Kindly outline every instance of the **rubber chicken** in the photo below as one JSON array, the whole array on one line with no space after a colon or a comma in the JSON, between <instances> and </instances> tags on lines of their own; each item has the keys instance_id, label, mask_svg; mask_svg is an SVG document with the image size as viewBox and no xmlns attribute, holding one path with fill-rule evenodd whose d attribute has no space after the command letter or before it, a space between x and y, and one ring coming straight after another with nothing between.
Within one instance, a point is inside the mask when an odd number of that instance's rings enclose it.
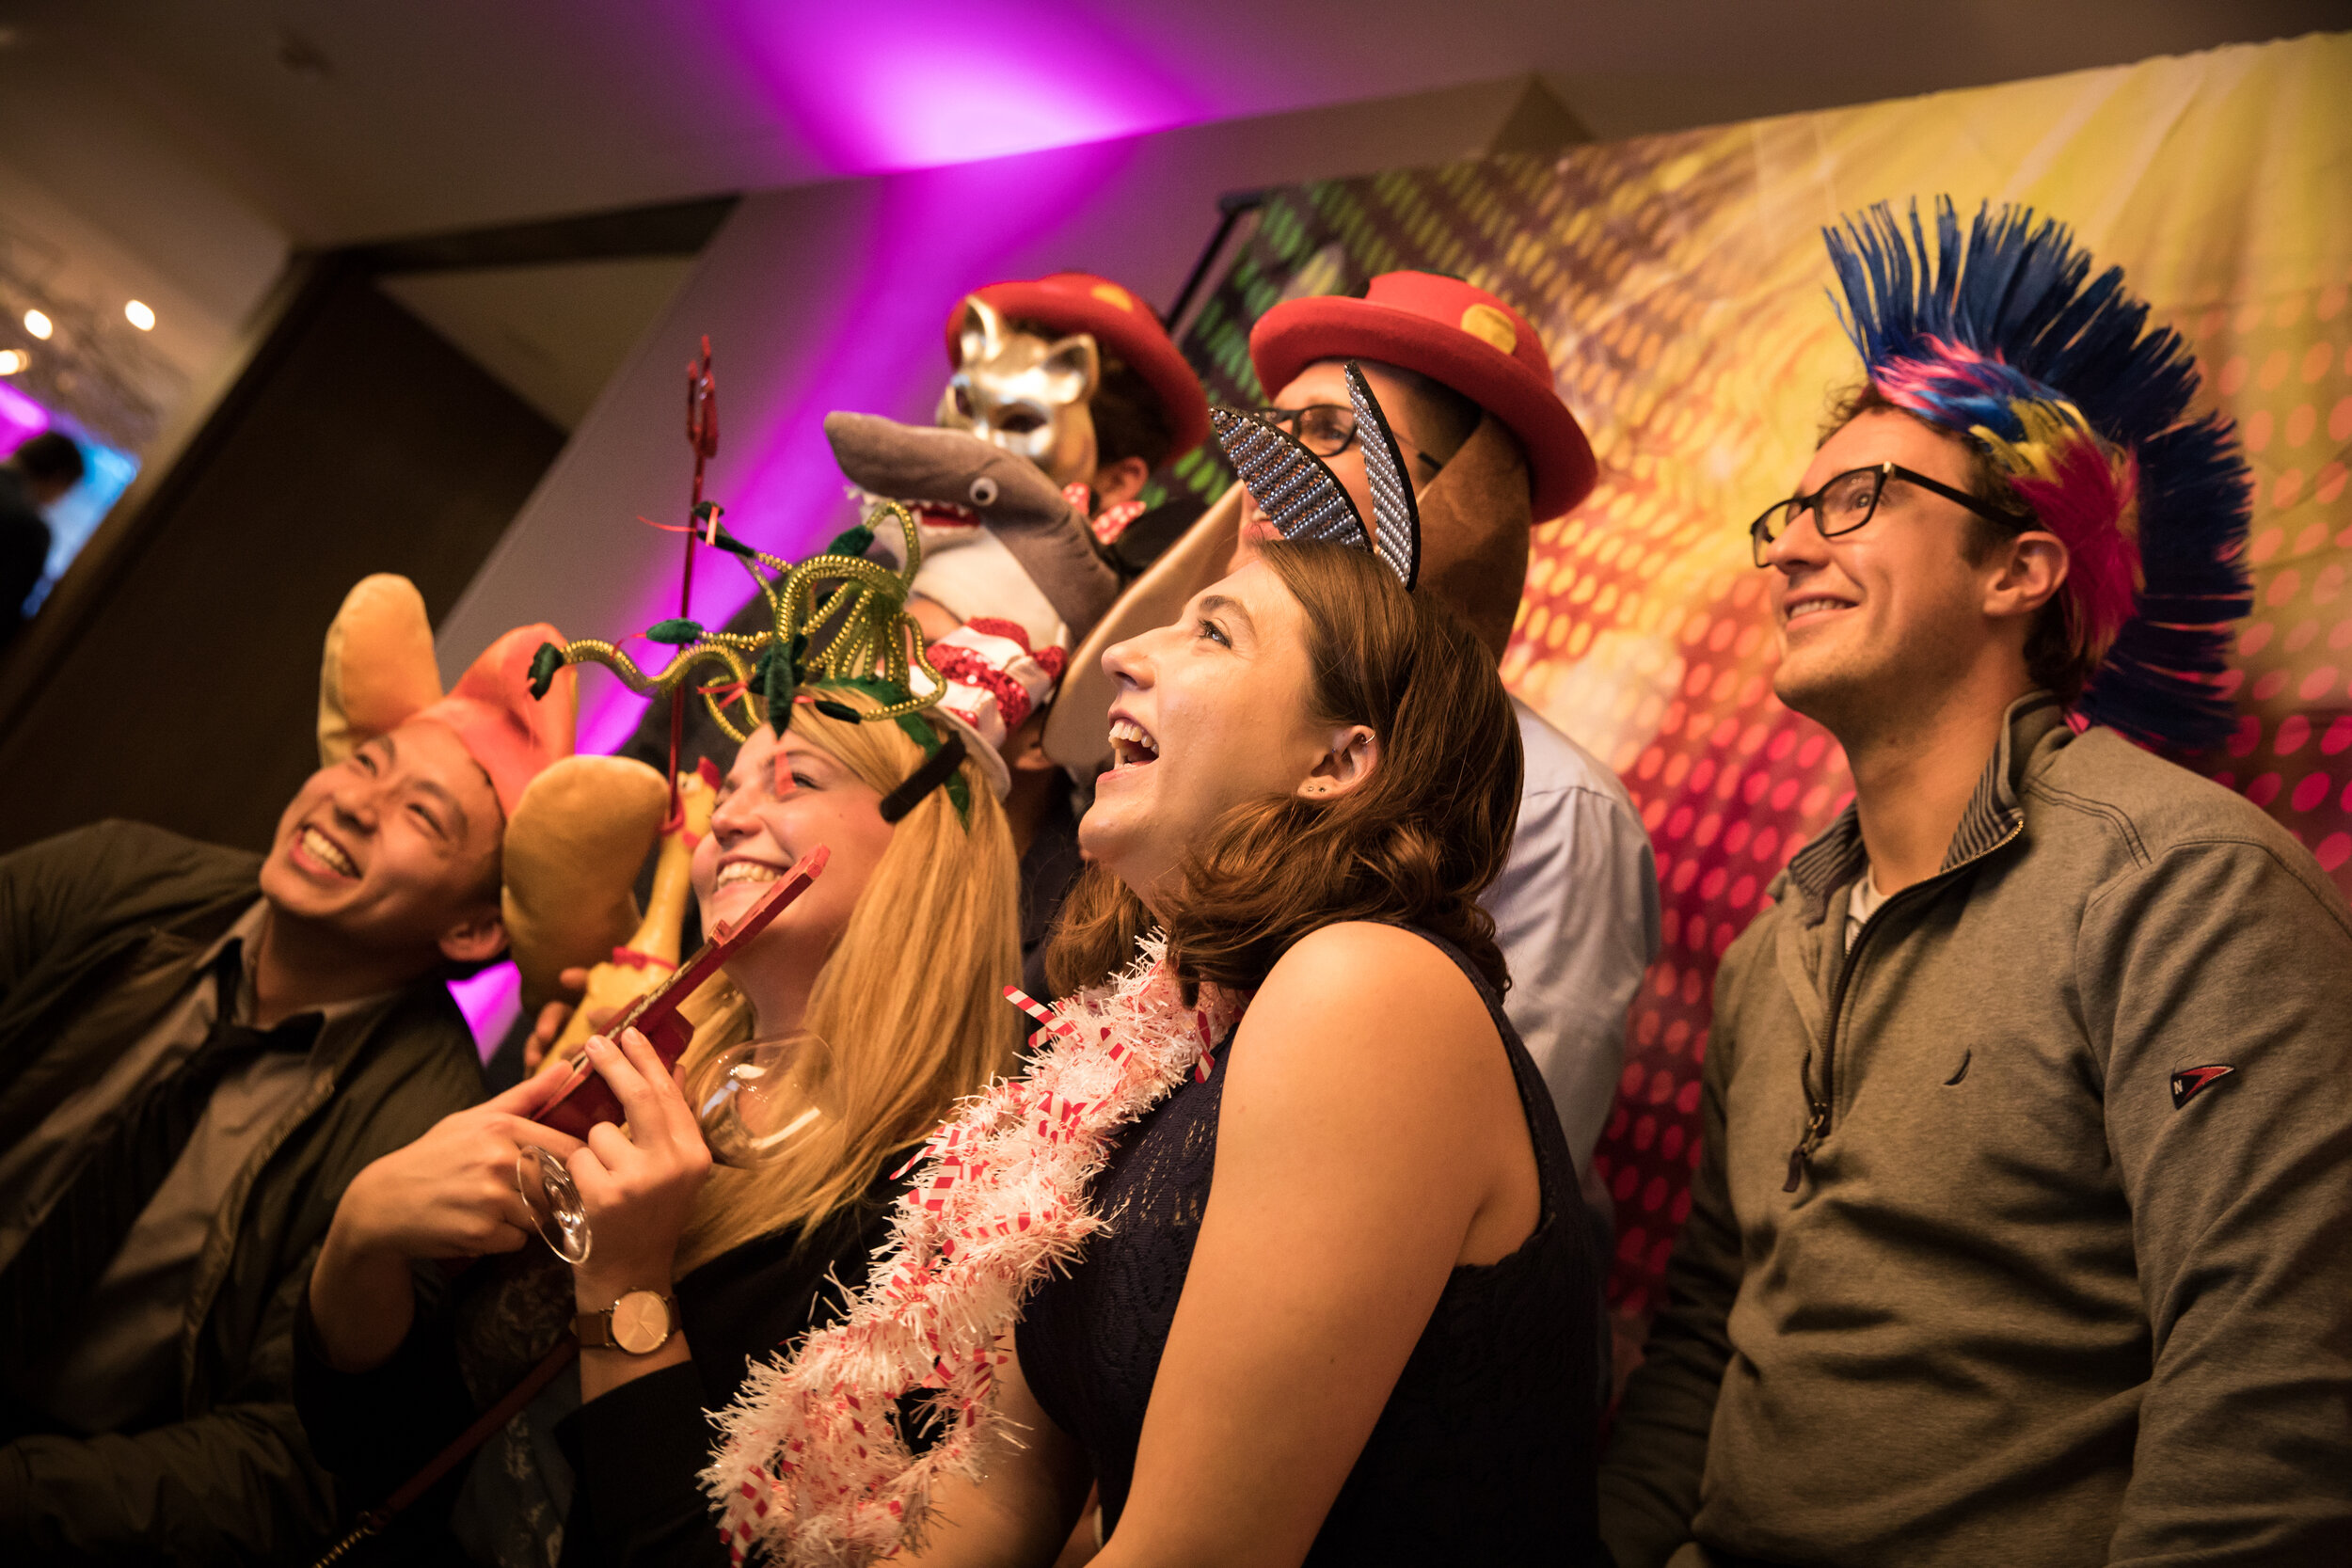
<instances>
[{"instance_id":1,"label":"rubber chicken","mask_svg":"<svg viewBox=\"0 0 2352 1568\"><path fill-rule=\"evenodd\" d=\"M662 826L653 885L643 920L628 943L590 969L582 999L548 1053L552 1058L576 1053L595 1031L590 1021L616 1018L680 962L684 919L692 894L691 871L694 847L707 832L721 774L706 757L694 772L678 775L677 810ZM698 995L682 1009L688 1018L699 1022Z\"/></svg>"}]
</instances>

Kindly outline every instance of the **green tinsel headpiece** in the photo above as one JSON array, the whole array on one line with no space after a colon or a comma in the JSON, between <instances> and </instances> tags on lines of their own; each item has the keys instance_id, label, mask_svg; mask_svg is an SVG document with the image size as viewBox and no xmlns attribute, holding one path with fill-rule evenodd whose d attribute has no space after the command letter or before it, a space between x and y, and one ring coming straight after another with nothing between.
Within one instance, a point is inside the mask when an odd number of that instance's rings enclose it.
<instances>
[{"instance_id":1,"label":"green tinsel headpiece","mask_svg":"<svg viewBox=\"0 0 2352 1568\"><path fill-rule=\"evenodd\" d=\"M904 608L922 552L914 513L899 502L883 500L817 555L795 564L755 549L717 525L715 508L701 519L710 543L741 560L771 609L773 628L742 635L707 629L693 620L673 618L645 628L644 638L680 649L657 674L648 675L615 643L594 639L542 644L532 666L533 695L541 695L563 666L595 661L612 671L631 690L647 696L675 692L690 680L722 729L739 743L765 722L780 736L789 728L795 695L806 693L818 712L846 722L895 721L932 758L943 746L941 732L915 715L936 704L947 684L926 657L923 634ZM896 522L904 540L903 563L896 568L866 557L878 521ZM959 771L945 781L961 816L968 815L968 793ZM876 705L869 710L825 693L861 692ZM926 695L915 696L910 677L918 669L926 679Z\"/></svg>"}]
</instances>

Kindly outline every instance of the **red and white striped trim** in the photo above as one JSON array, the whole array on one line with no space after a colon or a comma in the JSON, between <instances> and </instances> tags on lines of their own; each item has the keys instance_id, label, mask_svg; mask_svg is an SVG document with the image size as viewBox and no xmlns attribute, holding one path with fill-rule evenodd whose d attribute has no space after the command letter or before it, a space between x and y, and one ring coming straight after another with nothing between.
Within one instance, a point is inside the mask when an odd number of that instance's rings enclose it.
<instances>
[{"instance_id":1,"label":"red and white striped trim","mask_svg":"<svg viewBox=\"0 0 2352 1568\"><path fill-rule=\"evenodd\" d=\"M763 1549L776 1563L868 1566L893 1555L928 1514L933 1484L952 1474L975 1475L978 1444L996 1424L996 1345L1033 1288L1101 1225L1088 1196L1119 1132L1170 1093L1189 1070L1205 1077L1210 1049L1240 1017L1240 1002L1208 986L1187 1008L1157 937L1145 941L1139 960L1112 983L1048 1007L1009 987L1008 995L1053 1037L1018 1079L993 1084L936 1132L917 1160L927 1165L893 1213L893 1238L842 1322L802 1340L790 1357L754 1366L737 1400L719 1418L724 1436L703 1478L734 1562ZM932 1390L931 1407L946 1423L937 1442L919 1457L911 1452L894 1417L895 1402L914 1390Z\"/></svg>"},{"instance_id":2,"label":"red and white striped trim","mask_svg":"<svg viewBox=\"0 0 2352 1568\"><path fill-rule=\"evenodd\" d=\"M1057 647L1047 649L1050 659L1032 653L1025 629L1013 622L978 617L930 644L928 657L948 684L939 705L954 714L1001 754L1009 736L1052 698L1067 656Z\"/></svg>"}]
</instances>

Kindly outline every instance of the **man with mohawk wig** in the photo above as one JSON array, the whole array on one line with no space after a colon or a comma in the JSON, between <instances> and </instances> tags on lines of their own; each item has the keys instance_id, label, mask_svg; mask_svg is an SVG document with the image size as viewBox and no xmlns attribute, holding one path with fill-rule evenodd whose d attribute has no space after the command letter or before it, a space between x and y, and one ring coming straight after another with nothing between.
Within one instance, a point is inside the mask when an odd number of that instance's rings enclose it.
<instances>
[{"instance_id":1,"label":"man with mohawk wig","mask_svg":"<svg viewBox=\"0 0 2352 1568\"><path fill-rule=\"evenodd\" d=\"M1854 804L1795 857L1721 967L1705 1071L1704 1155L1644 1365L1628 1387L1602 1477L1602 1530L1621 1568L1747 1564L2270 1564L2341 1561L2352 1527L2352 1109L2344 1089L2352 1004L2352 913L2302 847L2244 800L2151 753L2220 739L2233 717L2217 685L2233 620L2246 612L2247 472L2226 420L2189 417L2195 361L2060 226L2011 208L1962 224L1947 200L1929 229L1880 206L1827 235L1867 381L1847 399L1795 491L1751 525L1782 652L1774 689L1843 743L1856 781Z\"/></svg>"}]
</instances>

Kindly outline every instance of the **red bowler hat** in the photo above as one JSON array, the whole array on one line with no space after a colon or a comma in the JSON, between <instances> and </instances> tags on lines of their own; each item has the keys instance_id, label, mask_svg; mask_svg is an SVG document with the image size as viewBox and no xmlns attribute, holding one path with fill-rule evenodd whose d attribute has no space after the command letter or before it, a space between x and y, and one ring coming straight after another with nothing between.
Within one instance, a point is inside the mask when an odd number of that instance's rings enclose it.
<instances>
[{"instance_id":1,"label":"red bowler hat","mask_svg":"<svg viewBox=\"0 0 2352 1568\"><path fill-rule=\"evenodd\" d=\"M1209 436L1208 403L1198 378L1151 308L1119 284L1095 275L1070 271L1029 281L1003 281L975 291L971 293L1009 319L1033 320L1058 333L1089 332L1104 346L1134 367L1158 397L1173 433L1169 460L1199 447ZM963 311L961 298L947 319L945 335L950 365L959 363L959 329Z\"/></svg>"},{"instance_id":2,"label":"red bowler hat","mask_svg":"<svg viewBox=\"0 0 2352 1568\"><path fill-rule=\"evenodd\" d=\"M1421 372L1464 395L1493 415L1519 438L1529 460L1533 520L1543 521L1568 511L1588 496L1597 480L1597 463L1583 431L1555 391L1548 354L1528 320L1492 294L1458 279L1422 272L1392 272L1372 278L1364 297L1313 296L1279 303L1258 319L1248 347L1259 379L1269 395L1276 395L1309 365L1319 360L1355 358L1385 362Z\"/></svg>"}]
</instances>

